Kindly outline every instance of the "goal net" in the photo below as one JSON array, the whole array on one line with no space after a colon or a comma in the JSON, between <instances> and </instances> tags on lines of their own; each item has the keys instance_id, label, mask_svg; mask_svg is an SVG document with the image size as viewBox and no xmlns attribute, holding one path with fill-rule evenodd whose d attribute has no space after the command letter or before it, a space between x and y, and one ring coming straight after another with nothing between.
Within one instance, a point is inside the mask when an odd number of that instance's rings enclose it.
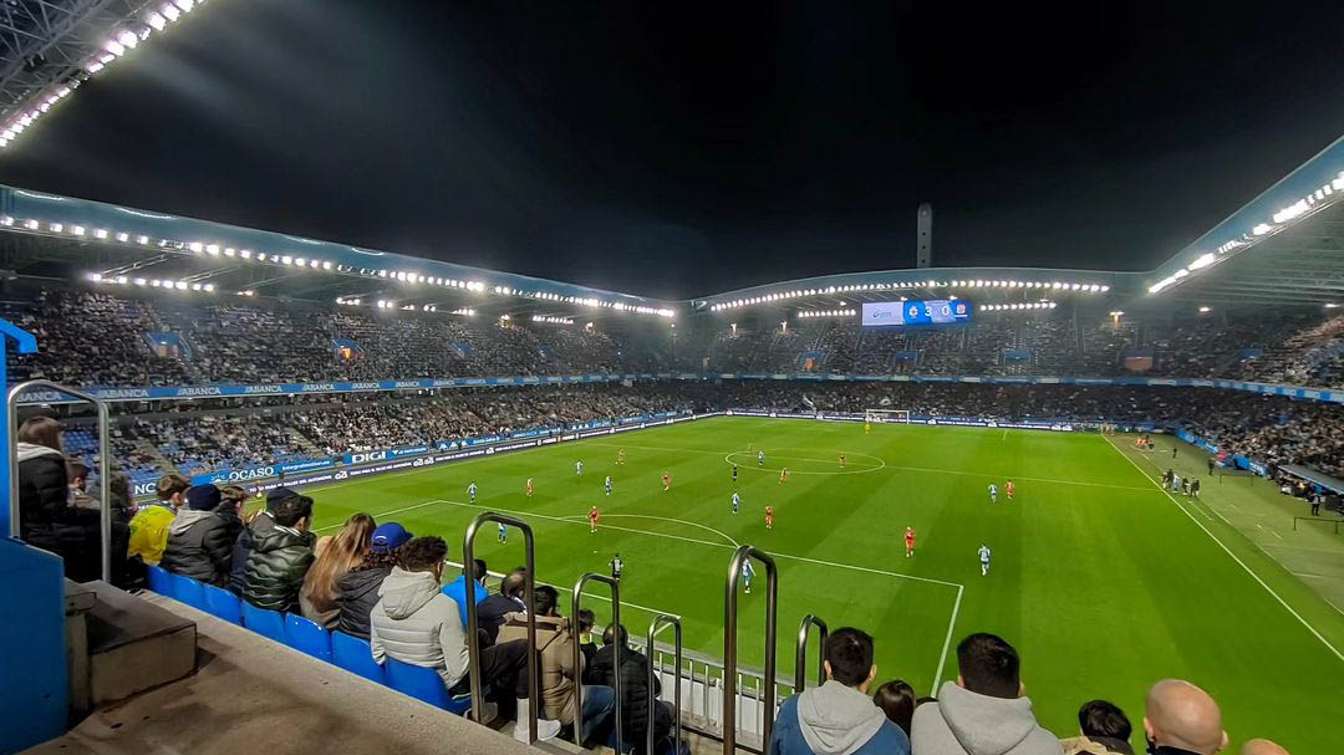
<instances>
[{"instance_id":1,"label":"goal net","mask_svg":"<svg viewBox=\"0 0 1344 755\"><path fill-rule=\"evenodd\" d=\"M904 423L908 424L910 420L910 414L908 410L872 409L865 409L865 422L872 423Z\"/></svg>"}]
</instances>

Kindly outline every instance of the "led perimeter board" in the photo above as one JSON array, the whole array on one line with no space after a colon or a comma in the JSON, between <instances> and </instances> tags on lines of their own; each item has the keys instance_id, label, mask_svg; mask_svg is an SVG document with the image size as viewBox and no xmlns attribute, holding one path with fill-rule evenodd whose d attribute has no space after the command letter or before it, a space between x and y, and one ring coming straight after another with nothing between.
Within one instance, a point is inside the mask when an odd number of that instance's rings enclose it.
<instances>
[{"instance_id":1,"label":"led perimeter board","mask_svg":"<svg viewBox=\"0 0 1344 755\"><path fill-rule=\"evenodd\" d=\"M862 307L862 325L867 327L941 325L939 324L962 324L971 322L973 308L970 302L963 300L917 300L890 302L864 303Z\"/></svg>"}]
</instances>

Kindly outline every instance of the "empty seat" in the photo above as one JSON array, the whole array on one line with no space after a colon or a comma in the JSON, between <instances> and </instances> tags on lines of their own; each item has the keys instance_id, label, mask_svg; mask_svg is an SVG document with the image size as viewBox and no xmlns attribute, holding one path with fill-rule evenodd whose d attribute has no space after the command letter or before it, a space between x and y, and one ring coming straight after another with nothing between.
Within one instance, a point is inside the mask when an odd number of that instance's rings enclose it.
<instances>
[{"instance_id":1,"label":"empty seat","mask_svg":"<svg viewBox=\"0 0 1344 755\"><path fill-rule=\"evenodd\" d=\"M161 595L173 597L172 586L172 575L167 571L161 567L156 565L147 567L147 585L150 590Z\"/></svg>"},{"instance_id":2,"label":"empty seat","mask_svg":"<svg viewBox=\"0 0 1344 755\"><path fill-rule=\"evenodd\" d=\"M242 623L245 627L277 642L286 643L285 625L283 615L279 612L256 607L242 599L241 604Z\"/></svg>"},{"instance_id":3,"label":"empty seat","mask_svg":"<svg viewBox=\"0 0 1344 755\"><path fill-rule=\"evenodd\" d=\"M169 572L172 589L172 597L181 602L203 611L206 610L204 595L204 584L192 578Z\"/></svg>"},{"instance_id":4,"label":"empty seat","mask_svg":"<svg viewBox=\"0 0 1344 755\"><path fill-rule=\"evenodd\" d=\"M217 618L235 624L242 624L241 601L237 596L225 589L212 585L204 585L204 610Z\"/></svg>"},{"instance_id":5,"label":"empty seat","mask_svg":"<svg viewBox=\"0 0 1344 755\"><path fill-rule=\"evenodd\" d=\"M332 652L332 661L339 667L364 678L382 684L386 682L386 675L383 667L373 660L368 641L334 630L331 634Z\"/></svg>"},{"instance_id":6,"label":"empty seat","mask_svg":"<svg viewBox=\"0 0 1344 755\"><path fill-rule=\"evenodd\" d=\"M285 617L285 627L286 643L291 647L311 656L332 663L332 642L330 633L325 628L306 618L288 613Z\"/></svg>"}]
</instances>

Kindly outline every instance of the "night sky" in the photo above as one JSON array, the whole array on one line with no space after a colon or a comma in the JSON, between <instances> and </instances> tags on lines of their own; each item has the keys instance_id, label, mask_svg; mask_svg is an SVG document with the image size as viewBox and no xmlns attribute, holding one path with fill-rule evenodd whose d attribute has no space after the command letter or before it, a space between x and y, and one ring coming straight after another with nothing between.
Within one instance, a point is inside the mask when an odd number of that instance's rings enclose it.
<instances>
[{"instance_id":1,"label":"night sky","mask_svg":"<svg viewBox=\"0 0 1344 755\"><path fill-rule=\"evenodd\" d=\"M766 3L400 2L393 0L214 0L161 38L156 35L29 130L0 159L0 182L644 294L681 298L805 275L914 266L914 208L922 200L935 206L935 264L1150 269L1344 133L1344 66L1338 65L1344 4L1209 3Z\"/></svg>"}]
</instances>

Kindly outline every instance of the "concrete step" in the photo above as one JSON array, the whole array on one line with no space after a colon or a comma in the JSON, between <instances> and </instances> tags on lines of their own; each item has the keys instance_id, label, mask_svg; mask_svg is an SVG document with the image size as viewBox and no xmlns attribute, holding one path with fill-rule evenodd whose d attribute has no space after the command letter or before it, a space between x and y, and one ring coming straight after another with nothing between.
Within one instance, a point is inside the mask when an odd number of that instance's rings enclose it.
<instances>
[{"instance_id":1,"label":"concrete step","mask_svg":"<svg viewBox=\"0 0 1344 755\"><path fill-rule=\"evenodd\" d=\"M95 706L123 699L140 692L189 676L196 668L196 624L191 620L175 614L139 596L99 581L81 586L93 592L95 602L86 616L90 700Z\"/></svg>"},{"instance_id":2,"label":"concrete step","mask_svg":"<svg viewBox=\"0 0 1344 755\"><path fill-rule=\"evenodd\" d=\"M475 755L527 755L581 752L568 743L547 743L531 748L510 737L425 704L162 596L147 595L143 600L196 627L199 664L198 673L111 705L102 706L69 733L29 751L46 755L177 753L233 755L242 752L263 752L267 755L297 755L323 751L419 753L471 753Z\"/></svg>"}]
</instances>

